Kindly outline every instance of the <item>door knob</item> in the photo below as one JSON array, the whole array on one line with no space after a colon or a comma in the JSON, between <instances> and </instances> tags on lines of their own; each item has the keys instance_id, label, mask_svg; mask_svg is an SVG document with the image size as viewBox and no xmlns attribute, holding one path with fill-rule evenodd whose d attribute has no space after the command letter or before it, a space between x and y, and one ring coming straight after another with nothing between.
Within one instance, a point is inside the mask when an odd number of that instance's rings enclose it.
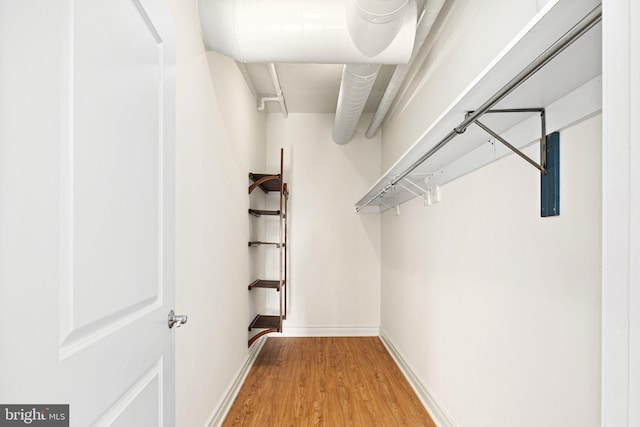
<instances>
[{"instance_id":1,"label":"door knob","mask_svg":"<svg viewBox=\"0 0 640 427\"><path fill-rule=\"evenodd\" d=\"M187 323L188 319L188 315L176 315L173 309L169 311L168 318L168 327L171 329L174 325L178 328L183 325Z\"/></svg>"}]
</instances>

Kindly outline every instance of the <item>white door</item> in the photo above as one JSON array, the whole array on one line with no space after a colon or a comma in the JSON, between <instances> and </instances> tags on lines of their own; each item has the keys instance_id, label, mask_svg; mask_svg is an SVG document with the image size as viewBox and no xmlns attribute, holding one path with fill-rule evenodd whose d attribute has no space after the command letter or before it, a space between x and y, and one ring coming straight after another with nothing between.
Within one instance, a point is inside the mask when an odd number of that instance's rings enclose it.
<instances>
[{"instance_id":1,"label":"white door","mask_svg":"<svg viewBox=\"0 0 640 427\"><path fill-rule=\"evenodd\" d=\"M173 304L174 280L174 43L173 24L164 0L0 0L0 404L70 404L70 426L114 425L136 427L174 425L174 330L167 327L167 315Z\"/></svg>"}]
</instances>

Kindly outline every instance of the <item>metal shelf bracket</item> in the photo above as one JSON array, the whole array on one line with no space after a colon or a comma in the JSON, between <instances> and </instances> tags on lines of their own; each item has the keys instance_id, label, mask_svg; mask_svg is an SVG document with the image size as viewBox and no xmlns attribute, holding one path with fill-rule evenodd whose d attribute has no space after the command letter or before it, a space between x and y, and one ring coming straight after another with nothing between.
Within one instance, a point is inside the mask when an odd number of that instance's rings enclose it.
<instances>
[{"instance_id":1,"label":"metal shelf bracket","mask_svg":"<svg viewBox=\"0 0 640 427\"><path fill-rule=\"evenodd\" d=\"M494 138L526 161L540 171L541 175L541 217L556 216L560 215L559 196L560 192L559 181L559 132L546 136L546 129L545 112L544 108L524 108L522 109L498 109L485 111L485 114L490 113L516 113L539 112L541 125L540 150L540 162L539 164L507 141L498 134L477 119L473 122ZM465 118L471 116L474 112L468 111Z\"/></svg>"},{"instance_id":2,"label":"metal shelf bracket","mask_svg":"<svg viewBox=\"0 0 640 427\"><path fill-rule=\"evenodd\" d=\"M544 175L546 174L546 125L545 112L544 108L523 108L519 109L500 109L488 110L483 114L496 113L523 113L538 112L540 115L541 128L540 147L540 164L539 164L510 143L505 139L477 119L473 120L475 124L515 153L537 169ZM474 114L474 111L470 111L465 114L465 119Z\"/></svg>"}]
</instances>

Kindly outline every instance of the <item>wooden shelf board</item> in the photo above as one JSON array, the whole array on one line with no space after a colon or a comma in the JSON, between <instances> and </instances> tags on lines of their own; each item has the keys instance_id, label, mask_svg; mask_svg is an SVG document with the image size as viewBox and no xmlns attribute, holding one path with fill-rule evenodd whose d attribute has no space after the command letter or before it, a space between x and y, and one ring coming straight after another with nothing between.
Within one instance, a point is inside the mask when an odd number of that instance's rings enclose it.
<instances>
[{"instance_id":1,"label":"wooden shelf board","mask_svg":"<svg viewBox=\"0 0 640 427\"><path fill-rule=\"evenodd\" d=\"M253 246L266 245L270 245L278 247L280 247L280 244L276 242L270 242L254 241L250 241L249 243L248 241L248 246L252 247ZM284 243L282 246L284 247Z\"/></svg>"},{"instance_id":2,"label":"wooden shelf board","mask_svg":"<svg viewBox=\"0 0 640 427\"><path fill-rule=\"evenodd\" d=\"M259 186L265 193L272 192L280 192L280 185L281 178L279 174L265 174L249 173L249 177L254 183L262 179L271 176L274 178L262 182Z\"/></svg>"},{"instance_id":3,"label":"wooden shelf board","mask_svg":"<svg viewBox=\"0 0 640 427\"><path fill-rule=\"evenodd\" d=\"M274 329L279 332L280 326L280 316L274 315L262 315L258 314L253 320L249 326L249 332L253 329Z\"/></svg>"},{"instance_id":4,"label":"wooden shelf board","mask_svg":"<svg viewBox=\"0 0 640 427\"><path fill-rule=\"evenodd\" d=\"M249 208L248 213L255 216L260 216L264 215L269 216L279 216L281 212L279 211L281 210L266 210L254 209L250 209Z\"/></svg>"},{"instance_id":5,"label":"wooden shelf board","mask_svg":"<svg viewBox=\"0 0 640 427\"><path fill-rule=\"evenodd\" d=\"M278 280L269 280L257 279L248 286L249 290L252 290L254 288L259 288L274 289L278 291L280 290L280 281ZM284 281L282 282L283 286L285 285Z\"/></svg>"}]
</instances>

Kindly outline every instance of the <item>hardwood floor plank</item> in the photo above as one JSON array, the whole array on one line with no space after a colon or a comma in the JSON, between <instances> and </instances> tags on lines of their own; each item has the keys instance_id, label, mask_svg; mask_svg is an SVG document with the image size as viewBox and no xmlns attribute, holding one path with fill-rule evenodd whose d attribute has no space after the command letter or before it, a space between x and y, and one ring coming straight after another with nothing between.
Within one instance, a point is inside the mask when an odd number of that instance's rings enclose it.
<instances>
[{"instance_id":1,"label":"hardwood floor plank","mask_svg":"<svg viewBox=\"0 0 640 427\"><path fill-rule=\"evenodd\" d=\"M399 369L378 337L287 338L269 337L258 356L224 422L223 427L247 426L278 427L325 426L329 427L352 426L415 426L436 427Z\"/></svg>"}]
</instances>

